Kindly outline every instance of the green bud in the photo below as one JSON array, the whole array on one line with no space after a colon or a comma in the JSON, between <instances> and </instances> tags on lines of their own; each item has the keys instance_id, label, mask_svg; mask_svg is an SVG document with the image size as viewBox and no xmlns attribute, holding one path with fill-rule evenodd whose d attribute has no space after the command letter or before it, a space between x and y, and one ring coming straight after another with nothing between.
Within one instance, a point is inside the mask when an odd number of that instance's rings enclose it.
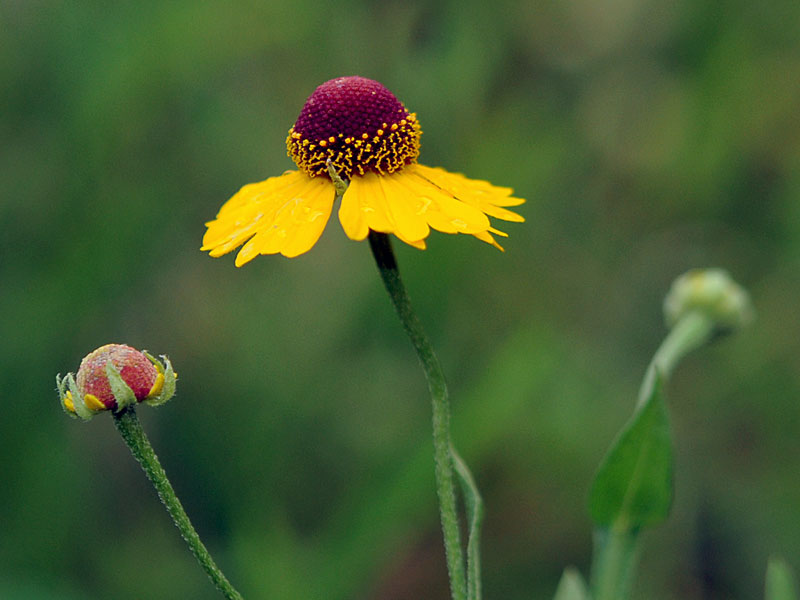
<instances>
[{"instance_id":1,"label":"green bud","mask_svg":"<svg viewBox=\"0 0 800 600\"><path fill-rule=\"evenodd\" d=\"M667 324L671 327L688 314L694 312L701 313L713 321L717 329L727 331L737 329L749 323L754 317L754 311L749 295L745 289L735 282L725 270L714 268L710 269L693 269L677 278L673 283L664 301L664 311Z\"/></svg>"}]
</instances>

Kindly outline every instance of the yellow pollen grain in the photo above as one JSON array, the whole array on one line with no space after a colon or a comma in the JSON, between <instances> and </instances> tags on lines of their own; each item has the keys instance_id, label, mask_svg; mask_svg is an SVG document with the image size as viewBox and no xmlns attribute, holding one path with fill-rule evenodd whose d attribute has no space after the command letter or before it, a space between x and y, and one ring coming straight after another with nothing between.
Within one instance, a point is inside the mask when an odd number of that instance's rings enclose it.
<instances>
[{"instance_id":1,"label":"yellow pollen grain","mask_svg":"<svg viewBox=\"0 0 800 600\"><path fill-rule=\"evenodd\" d=\"M383 174L394 173L407 164L414 162L419 151L419 138L421 131L413 114L405 114L402 120L392 124L383 123L381 128L353 136L345 136L342 131L323 140L314 140L312 144L304 135L295 136L296 131L291 130L287 140L289 154L298 166L312 177L326 174L326 164L330 161L343 176L364 175L368 170ZM337 146L337 140L343 140L344 144Z\"/></svg>"}]
</instances>

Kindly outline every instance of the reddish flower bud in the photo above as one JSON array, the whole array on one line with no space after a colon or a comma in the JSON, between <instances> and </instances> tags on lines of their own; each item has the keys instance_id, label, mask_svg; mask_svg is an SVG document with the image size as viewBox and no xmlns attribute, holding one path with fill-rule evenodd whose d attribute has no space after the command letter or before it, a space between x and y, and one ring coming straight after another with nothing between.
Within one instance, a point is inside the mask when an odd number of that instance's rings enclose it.
<instances>
[{"instance_id":1,"label":"reddish flower bud","mask_svg":"<svg viewBox=\"0 0 800 600\"><path fill-rule=\"evenodd\" d=\"M131 389L137 401L141 401L150 395L159 374L155 367L144 354L127 345L113 344L108 344L93 351L82 360L76 378L78 388L83 396L91 395L98 399L107 409L113 410L117 408L117 402L111 389L106 371L106 363L110 360L120 373L123 380Z\"/></svg>"},{"instance_id":2,"label":"reddish flower bud","mask_svg":"<svg viewBox=\"0 0 800 600\"><path fill-rule=\"evenodd\" d=\"M69 413L88 420L97 412L107 410L116 411L142 401L157 405L167 401L174 393L176 377L169 362L165 357L165 366L145 352L139 351L127 345L107 344L93 351L82 360L77 375L68 374L64 379L56 377L63 408Z\"/></svg>"}]
</instances>

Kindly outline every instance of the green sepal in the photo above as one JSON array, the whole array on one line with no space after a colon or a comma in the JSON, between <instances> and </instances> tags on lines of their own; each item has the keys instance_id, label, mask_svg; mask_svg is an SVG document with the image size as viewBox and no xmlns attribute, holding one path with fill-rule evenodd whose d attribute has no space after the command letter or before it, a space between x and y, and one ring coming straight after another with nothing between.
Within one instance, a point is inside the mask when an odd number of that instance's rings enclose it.
<instances>
[{"instance_id":1,"label":"green sepal","mask_svg":"<svg viewBox=\"0 0 800 600\"><path fill-rule=\"evenodd\" d=\"M68 387L71 394L76 414L82 419L88 421L95 415L95 412L88 408L85 403L83 396L80 393L74 377L72 373L69 373L66 377Z\"/></svg>"},{"instance_id":2,"label":"green sepal","mask_svg":"<svg viewBox=\"0 0 800 600\"><path fill-rule=\"evenodd\" d=\"M779 557L771 557L768 563L765 587L765 600L798 600L797 587L795 579L791 568L783 558Z\"/></svg>"},{"instance_id":3,"label":"green sepal","mask_svg":"<svg viewBox=\"0 0 800 600\"><path fill-rule=\"evenodd\" d=\"M146 398L143 402L151 406L160 406L169 400L174 396L176 389L176 381L177 379L170 361L165 355L160 355L164 362L163 364L148 353L144 351L145 356L153 363L159 372L164 376L164 380L162 390L158 396L151 398Z\"/></svg>"},{"instance_id":4,"label":"green sepal","mask_svg":"<svg viewBox=\"0 0 800 600\"><path fill-rule=\"evenodd\" d=\"M56 377L57 388L61 405L64 412L69 416L76 419L79 417L76 414L68 409L65 402L68 385L68 379L73 376L69 374L62 379L59 373Z\"/></svg>"},{"instance_id":5,"label":"green sepal","mask_svg":"<svg viewBox=\"0 0 800 600\"><path fill-rule=\"evenodd\" d=\"M663 399L661 375L656 373L649 393L618 437L599 467L591 488L589 505L592 519L598 527L607 527L619 533L637 530L642 527L655 525L665 520L669 512L672 500L673 456L668 415Z\"/></svg>"},{"instance_id":6,"label":"green sepal","mask_svg":"<svg viewBox=\"0 0 800 600\"><path fill-rule=\"evenodd\" d=\"M553 600L590 600L590 598L586 583L580 573L574 567L569 567L564 570Z\"/></svg>"},{"instance_id":7,"label":"green sepal","mask_svg":"<svg viewBox=\"0 0 800 600\"><path fill-rule=\"evenodd\" d=\"M164 374L164 367L160 361L146 350L141 350L142 354L152 363L159 373Z\"/></svg>"},{"instance_id":8,"label":"green sepal","mask_svg":"<svg viewBox=\"0 0 800 600\"><path fill-rule=\"evenodd\" d=\"M115 412L119 412L129 406L134 406L137 402L136 396L131 388L123 379L120 372L115 366L111 360L107 360L105 370L109 385L117 404L117 408Z\"/></svg>"}]
</instances>

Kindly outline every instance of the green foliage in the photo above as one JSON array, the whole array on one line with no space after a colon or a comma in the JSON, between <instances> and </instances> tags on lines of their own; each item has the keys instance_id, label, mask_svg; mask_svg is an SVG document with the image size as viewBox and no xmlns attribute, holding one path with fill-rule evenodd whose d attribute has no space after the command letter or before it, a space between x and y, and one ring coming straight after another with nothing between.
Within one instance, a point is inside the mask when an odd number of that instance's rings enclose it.
<instances>
[{"instance_id":1,"label":"green foliage","mask_svg":"<svg viewBox=\"0 0 800 600\"><path fill-rule=\"evenodd\" d=\"M480 600L482 595L480 547L480 530L484 515L483 502L473 476L469 469L455 449L451 447L451 455L453 463L453 467L461 485L467 516L468 533L466 558L467 562L467 600Z\"/></svg>"},{"instance_id":2,"label":"green foliage","mask_svg":"<svg viewBox=\"0 0 800 600\"><path fill-rule=\"evenodd\" d=\"M667 517L672 500L673 456L668 415L664 404L661 379L657 376L645 401L637 409L630 421L621 432L601 464L595 477L590 494L590 511L593 520L598 527L611 529L617 533L634 532L645 526L651 526L661 522Z\"/></svg>"},{"instance_id":3,"label":"green foliage","mask_svg":"<svg viewBox=\"0 0 800 600\"><path fill-rule=\"evenodd\" d=\"M555 595L553 600L590 600L590 596L583 578L578 571L572 568L566 568L560 581Z\"/></svg>"},{"instance_id":4,"label":"green foliage","mask_svg":"<svg viewBox=\"0 0 800 600\"><path fill-rule=\"evenodd\" d=\"M769 561L766 575L765 594L765 600L797 600L798 597L795 579L792 570L785 560L779 557L772 557Z\"/></svg>"}]
</instances>

